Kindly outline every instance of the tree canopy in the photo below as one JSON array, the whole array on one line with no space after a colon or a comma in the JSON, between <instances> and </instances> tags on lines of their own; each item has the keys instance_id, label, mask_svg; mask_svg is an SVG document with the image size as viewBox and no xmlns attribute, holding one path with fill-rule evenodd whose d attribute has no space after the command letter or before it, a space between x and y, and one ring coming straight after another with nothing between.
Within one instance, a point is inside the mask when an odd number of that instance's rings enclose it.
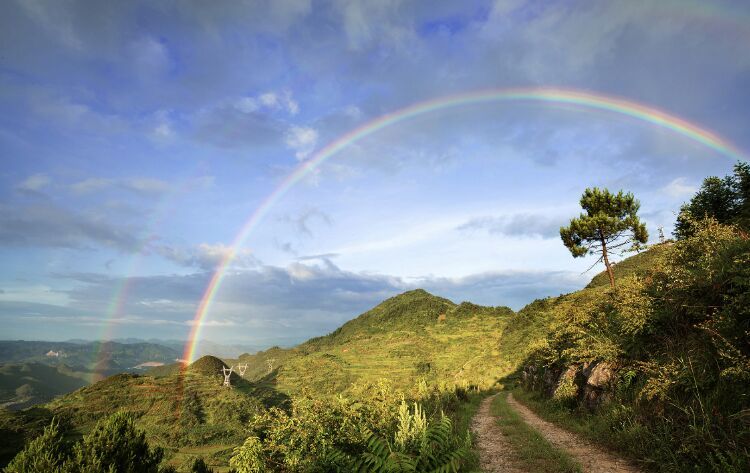
<instances>
[{"instance_id":1,"label":"tree canopy","mask_svg":"<svg viewBox=\"0 0 750 473\"><path fill-rule=\"evenodd\" d=\"M560 228L560 235L564 244L575 258L584 256L588 254L600 254L599 258L595 264L604 261L609 278L611 287L615 285L613 272L609 259L609 251L629 246L632 250L647 242L648 234L645 225L640 220L637 214L641 204L634 197L632 193L625 193L621 190L616 195L605 189L594 188L586 188L581 198L580 204L585 213L581 213L579 217L571 219L569 226Z\"/></svg>"},{"instance_id":2,"label":"tree canopy","mask_svg":"<svg viewBox=\"0 0 750 473\"><path fill-rule=\"evenodd\" d=\"M707 218L711 218L722 224L734 224L745 229L750 228L750 164L739 162L734 166L734 174L721 178L714 176L705 178L700 188L690 201L682 206L675 226L674 235L679 239L683 239L692 235L695 231L695 221Z\"/></svg>"}]
</instances>

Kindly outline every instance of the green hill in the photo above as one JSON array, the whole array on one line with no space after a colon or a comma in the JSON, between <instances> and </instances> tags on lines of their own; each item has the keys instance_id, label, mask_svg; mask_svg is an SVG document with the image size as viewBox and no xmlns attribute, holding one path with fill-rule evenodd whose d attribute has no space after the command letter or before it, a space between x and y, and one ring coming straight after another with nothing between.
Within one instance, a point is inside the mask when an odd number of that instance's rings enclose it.
<instances>
[{"instance_id":1,"label":"green hill","mask_svg":"<svg viewBox=\"0 0 750 473\"><path fill-rule=\"evenodd\" d=\"M41 407L11 415L7 413L0 416L0 431L7 433L9 437L30 436L55 417L63 421L71 436L75 438L89 431L98 420L116 412L129 412L137 419L137 426L146 431L150 443L166 447L168 455L176 465L183 464L185 457L200 455L217 464L225 466L233 447L242 443L248 434L247 423L251 416L270 406L284 405L286 397L266 387L259 386L233 375L231 389L223 386L223 377L219 370L225 365L219 358L207 356L198 360L187 369L168 376L158 377L124 374L115 375L55 400ZM5 461L9 459L22 443L17 441L10 447L0 451Z\"/></svg>"},{"instance_id":2,"label":"green hill","mask_svg":"<svg viewBox=\"0 0 750 473\"><path fill-rule=\"evenodd\" d=\"M389 299L325 336L312 339L292 349L273 348L253 355L243 355L239 360L249 365L245 378L273 384L280 391L292 394L306 388L323 393L336 393L345 391L358 381L386 378L399 386L411 386L421 379L431 383L492 385L502 374L498 346L499 338L506 322L513 313L508 307L484 307L466 303L457 305L446 299L432 295L423 290L413 290Z\"/></svg>"},{"instance_id":3,"label":"green hill","mask_svg":"<svg viewBox=\"0 0 750 473\"><path fill-rule=\"evenodd\" d=\"M644 276L652 269L655 258L662 254L672 243L669 242L652 246L647 250L634 255L619 262L613 266L613 272L616 278L635 275L638 276ZM609 285L609 280L606 271L602 271L593 278L586 288L590 288Z\"/></svg>"}]
</instances>

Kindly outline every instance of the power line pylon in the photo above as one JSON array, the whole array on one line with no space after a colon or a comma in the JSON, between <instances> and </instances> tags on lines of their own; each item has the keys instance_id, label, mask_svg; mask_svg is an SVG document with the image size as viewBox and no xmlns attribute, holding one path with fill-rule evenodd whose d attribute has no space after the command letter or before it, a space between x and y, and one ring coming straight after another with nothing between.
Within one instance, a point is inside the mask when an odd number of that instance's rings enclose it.
<instances>
[{"instance_id":1,"label":"power line pylon","mask_svg":"<svg viewBox=\"0 0 750 473\"><path fill-rule=\"evenodd\" d=\"M224 367L223 366L222 371L224 375L224 381L223 385L229 387L231 387L230 377L233 372L233 366L229 368Z\"/></svg>"}]
</instances>

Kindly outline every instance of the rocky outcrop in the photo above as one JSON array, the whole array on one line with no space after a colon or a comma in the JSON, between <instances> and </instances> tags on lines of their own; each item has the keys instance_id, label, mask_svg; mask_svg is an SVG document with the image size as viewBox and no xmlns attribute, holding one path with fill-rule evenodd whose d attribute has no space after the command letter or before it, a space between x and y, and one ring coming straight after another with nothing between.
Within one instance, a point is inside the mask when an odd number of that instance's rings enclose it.
<instances>
[{"instance_id":1,"label":"rocky outcrop","mask_svg":"<svg viewBox=\"0 0 750 473\"><path fill-rule=\"evenodd\" d=\"M563 401L574 401L592 410L611 399L617 372L617 366L610 362L599 361L580 364L572 364L566 367L547 367L532 365L525 366L522 373L522 382L526 388L543 391L547 396Z\"/></svg>"}]
</instances>

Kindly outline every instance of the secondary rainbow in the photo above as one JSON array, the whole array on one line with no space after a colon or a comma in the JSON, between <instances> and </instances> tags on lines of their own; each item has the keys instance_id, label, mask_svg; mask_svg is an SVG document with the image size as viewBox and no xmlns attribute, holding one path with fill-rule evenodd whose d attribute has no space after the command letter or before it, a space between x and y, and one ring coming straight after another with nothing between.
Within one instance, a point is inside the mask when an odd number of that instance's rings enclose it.
<instances>
[{"instance_id":1,"label":"secondary rainbow","mask_svg":"<svg viewBox=\"0 0 750 473\"><path fill-rule=\"evenodd\" d=\"M213 301L230 266L236 251L245 241L253 230L273 206L280 199L297 183L321 166L325 161L354 143L387 127L421 115L456 107L497 102L536 102L577 106L585 109L616 113L630 117L664 129L670 130L734 159L746 159L740 151L730 143L713 133L687 121L655 108L621 98L572 89L541 87L530 88L487 89L446 96L414 104L370 121L338 138L316 152L287 176L280 184L256 209L242 227L231 245L232 251L227 253L213 274L196 311L189 338L186 344L183 357L186 363L192 362L200 338L203 321L209 313Z\"/></svg>"}]
</instances>

